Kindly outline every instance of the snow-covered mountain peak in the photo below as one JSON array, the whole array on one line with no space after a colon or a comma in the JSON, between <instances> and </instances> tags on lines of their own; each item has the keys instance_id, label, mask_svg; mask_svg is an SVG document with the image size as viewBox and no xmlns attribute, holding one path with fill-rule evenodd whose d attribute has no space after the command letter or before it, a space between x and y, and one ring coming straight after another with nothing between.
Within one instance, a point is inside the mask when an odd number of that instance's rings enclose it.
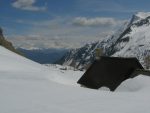
<instances>
[{"instance_id":1,"label":"snow-covered mountain peak","mask_svg":"<svg viewBox=\"0 0 150 113\"><path fill-rule=\"evenodd\" d=\"M133 24L134 23L138 22L149 17L150 17L150 12L138 12L133 15L129 25Z\"/></svg>"},{"instance_id":2,"label":"snow-covered mountain peak","mask_svg":"<svg viewBox=\"0 0 150 113\"><path fill-rule=\"evenodd\" d=\"M150 12L139 12L134 15L142 19L146 18L150 16Z\"/></svg>"}]
</instances>

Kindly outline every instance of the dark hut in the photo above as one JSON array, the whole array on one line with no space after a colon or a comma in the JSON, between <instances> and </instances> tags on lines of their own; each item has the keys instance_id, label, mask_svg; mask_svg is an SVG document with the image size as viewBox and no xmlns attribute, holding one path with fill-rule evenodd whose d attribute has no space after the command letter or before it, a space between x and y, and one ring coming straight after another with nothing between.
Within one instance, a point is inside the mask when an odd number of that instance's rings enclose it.
<instances>
[{"instance_id":1,"label":"dark hut","mask_svg":"<svg viewBox=\"0 0 150 113\"><path fill-rule=\"evenodd\" d=\"M100 59L93 62L93 63L80 79L79 79L77 83L81 84L83 86L90 88L97 89L103 86L107 87L112 91L113 91L125 80L131 77L132 73L137 69L143 69L142 65L139 62L136 58L129 58L111 57L101 57Z\"/></svg>"}]
</instances>

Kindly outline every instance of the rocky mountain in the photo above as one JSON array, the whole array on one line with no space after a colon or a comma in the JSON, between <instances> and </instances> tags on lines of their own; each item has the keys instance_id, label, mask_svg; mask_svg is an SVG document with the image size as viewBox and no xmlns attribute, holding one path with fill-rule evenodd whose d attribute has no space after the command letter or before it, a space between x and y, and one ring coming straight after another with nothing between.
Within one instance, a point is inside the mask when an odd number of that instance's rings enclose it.
<instances>
[{"instance_id":1,"label":"rocky mountain","mask_svg":"<svg viewBox=\"0 0 150 113\"><path fill-rule=\"evenodd\" d=\"M91 64L94 59L94 53L96 48L101 48L102 51L103 49L103 55L108 56L130 57L137 57L143 65L144 67L145 65L144 61L145 57L150 55L150 12L139 12L132 16L132 17L130 21L122 26L119 30L112 35L101 40L100 41L88 44L80 48L69 51L59 62L60 63L64 65L70 65L80 69L83 68L87 67L90 63Z\"/></svg>"},{"instance_id":2,"label":"rocky mountain","mask_svg":"<svg viewBox=\"0 0 150 113\"><path fill-rule=\"evenodd\" d=\"M86 44L86 45L82 47L77 49L73 49L68 52L57 62L55 62L61 64L65 65L69 65L77 68L83 68L81 67L86 66L91 63L92 60L93 62L94 58L94 51L97 47L98 49L99 43L100 42L94 42L92 43Z\"/></svg>"},{"instance_id":3,"label":"rocky mountain","mask_svg":"<svg viewBox=\"0 0 150 113\"><path fill-rule=\"evenodd\" d=\"M0 28L0 45L18 54L23 55L21 53L14 48L11 42L7 41L4 37L2 28Z\"/></svg>"}]
</instances>

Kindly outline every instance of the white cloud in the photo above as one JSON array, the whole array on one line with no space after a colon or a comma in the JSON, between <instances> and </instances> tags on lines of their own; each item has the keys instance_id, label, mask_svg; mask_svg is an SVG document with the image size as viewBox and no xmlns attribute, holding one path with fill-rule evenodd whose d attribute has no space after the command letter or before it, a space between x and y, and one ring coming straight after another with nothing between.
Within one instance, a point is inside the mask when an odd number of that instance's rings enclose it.
<instances>
[{"instance_id":1,"label":"white cloud","mask_svg":"<svg viewBox=\"0 0 150 113\"><path fill-rule=\"evenodd\" d=\"M113 18L103 17L90 18L82 17L77 17L73 20L73 24L75 25L82 26L116 26L116 25L121 23L124 21L120 20L117 20Z\"/></svg>"},{"instance_id":2,"label":"white cloud","mask_svg":"<svg viewBox=\"0 0 150 113\"><path fill-rule=\"evenodd\" d=\"M113 25L111 24L114 23L118 23L120 22L109 22L110 25L106 25L106 21L104 25L104 19L102 24L102 20L97 22L94 21L96 19L92 18L92 21L89 22L88 18L85 26L85 24L80 25L81 27L75 26L77 25L72 24L72 20L76 20L74 18L64 17L58 17L50 20L30 21L21 20L17 20L18 23L23 26L27 25L27 29L24 34L20 34L20 36L15 36L10 35L11 38L8 39L11 40L16 47L33 48L75 48L79 47L88 42L99 40L106 37L108 35L112 34L113 31L117 29L121 24L116 25L118 26ZM96 24L94 26L98 24L100 26L96 27L83 27L86 26L92 26L92 24ZM17 33L13 35L18 35L18 31L15 32ZM117 20L121 22L124 20Z\"/></svg>"},{"instance_id":3,"label":"white cloud","mask_svg":"<svg viewBox=\"0 0 150 113\"><path fill-rule=\"evenodd\" d=\"M31 11L42 11L46 10L46 6L41 6L41 7L33 5L36 3L36 0L16 0L16 1L12 3L12 6L19 9Z\"/></svg>"}]
</instances>

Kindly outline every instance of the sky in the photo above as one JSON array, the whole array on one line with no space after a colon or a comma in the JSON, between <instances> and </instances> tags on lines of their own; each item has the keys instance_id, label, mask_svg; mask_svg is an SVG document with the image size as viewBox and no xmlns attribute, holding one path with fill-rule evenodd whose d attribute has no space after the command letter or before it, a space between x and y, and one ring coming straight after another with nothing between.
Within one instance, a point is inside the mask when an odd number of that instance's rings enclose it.
<instances>
[{"instance_id":1,"label":"sky","mask_svg":"<svg viewBox=\"0 0 150 113\"><path fill-rule=\"evenodd\" d=\"M86 43L104 38L116 31L121 26L126 22L129 21L133 14L137 12L146 12L150 11L150 6L149 8L150 0L0 0L0 12L1 10L0 19L0 26L4 31L4 33L8 40L11 40L16 47L33 48L75 48L81 46Z\"/></svg>"}]
</instances>

